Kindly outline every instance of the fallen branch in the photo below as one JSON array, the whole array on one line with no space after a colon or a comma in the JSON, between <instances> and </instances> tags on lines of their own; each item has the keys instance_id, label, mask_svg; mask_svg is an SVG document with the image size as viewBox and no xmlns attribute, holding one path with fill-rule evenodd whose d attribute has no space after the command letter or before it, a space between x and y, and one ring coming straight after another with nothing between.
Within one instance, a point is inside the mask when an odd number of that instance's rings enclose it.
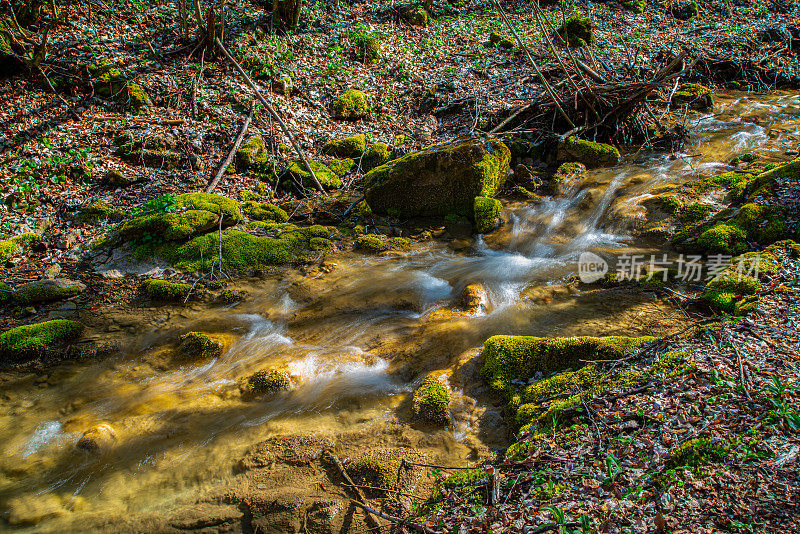
<instances>
[{"instance_id":1,"label":"fallen branch","mask_svg":"<svg viewBox=\"0 0 800 534\"><path fill-rule=\"evenodd\" d=\"M320 182L301 148L283 121L274 109L263 97L248 74L244 70L239 63L235 60L221 42L218 38L215 41L218 47L226 58L231 62L248 85L253 91L260 102L267 110L272 117L276 120L283 131L289 139L293 147L297 152L310 174L317 188L323 195L328 196Z\"/></svg>"},{"instance_id":2,"label":"fallen branch","mask_svg":"<svg viewBox=\"0 0 800 534\"><path fill-rule=\"evenodd\" d=\"M355 500L351 500L351 502L365 511L387 520L401 525L425 534L436 534L436 531L433 530L424 525L387 514L369 507Z\"/></svg>"},{"instance_id":3,"label":"fallen branch","mask_svg":"<svg viewBox=\"0 0 800 534\"><path fill-rule=\"evenodd\" d=\"M251 102L249 114L245 120L239 133L231 149L222 163L215 176L205 189L205 193L211 193L216 187L233 160L234 156L241 145L252 120L254 113L254 107L252 102Z\"/></svg>"},{"instance_id":4,"label":"fallen branch","mask_svg":"<svg viewBox=\"0 0 800 534\"><path fill-rule=\"evenodd\" d=\"M323 451L323 456L327 458L337 469L339 473L345 481L352 492L356 496L356 500L352 500L353 503L363 508L366 512L366 520L370 528L380 532L381 526L372 514L380 516L380 512L375 511L365 505L366 499L360 489L352 480L339 459L330 449Z\"/></svg>"}]
</instances>

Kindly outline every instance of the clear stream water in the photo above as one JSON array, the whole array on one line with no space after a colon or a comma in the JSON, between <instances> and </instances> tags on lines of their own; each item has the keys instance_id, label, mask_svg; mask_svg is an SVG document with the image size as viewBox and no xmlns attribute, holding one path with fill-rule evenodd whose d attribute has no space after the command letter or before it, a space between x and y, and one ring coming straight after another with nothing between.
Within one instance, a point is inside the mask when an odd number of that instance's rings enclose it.
<instances>
[{"instance_id":1,"label":"clear stream water","mask_svg":"<svg viewBox=\"0 0 800 534\"><path fill-rule=\"evenodd\" d=\"M756 152L767 161L783 159L787 147L797 147L800 136L800 97L793 93L754 97L728 94L719 96L715 115L690 115L692 139L679 157L647 153L631 155L618 167L591 172L566 195L534 203L507 204L506 225L490 236L466 242L428 242L405 254L375 257L347 254L329 260L333 271L305 276L292 270L246 286L252 298L229 309L195 306L173 319L144 322L135 340L108 361L63 365L44 379L34 376L7 375L0 398L0 511L7 520L40 519L38 525L6 523L0 530L79 531L82 517L105 515L122 517L163 512L198 495L231 476L231 467L250 445L272 436L335 433L395 417L424 371L451 366L462 353L498 332L543 335L613 332L620 315L607 312L609 303L586 303L563 283L576 273L576 259L583 251L605 254L656 250L631 236L630 227L643 212L637 205L655 192L701 175L731 169L724 163L743 153ZM238 394L237 381L265 366L289 369L298 386L268 401L244 402ZM211 361L189 362L174 359L172 340L189 327L213 332L226 342L225 354ZM103 455L90 455L74 448L83 432L102 421L111 424L119 435L115 448ZM464 286L478 282L486 289L486 311L467 315L451 312ZM474 421L456 402L452 432L457 441L476 434Z\"/></svg>"}]
</instances>

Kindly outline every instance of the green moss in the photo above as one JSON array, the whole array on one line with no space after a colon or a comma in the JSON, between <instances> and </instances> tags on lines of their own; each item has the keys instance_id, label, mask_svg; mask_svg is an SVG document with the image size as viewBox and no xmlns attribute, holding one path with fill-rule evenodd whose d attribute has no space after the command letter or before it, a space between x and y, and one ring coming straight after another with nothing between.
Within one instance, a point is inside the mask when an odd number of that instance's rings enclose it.
<instances>
[{"instance_id":1,"label":"green moss","mask_svg":"<svg viewBox=\"0 0 800 534\"><path fill-rule=\"evenodd\" d=\"M83 330L83 326L80 322L67 320L53 320L35 324L17 327L0 334L0 356L4 359L15 361L39 356L43 354L54 344L71 341L79 338Z\"/></svg>"},{"instance_id":2,"label":"green moss","mask_svg":"<svg viewBox=\"0 0 800 534\"><path fill-rule=\"evenodd\" d=\"M371 170L364 178L366 200L372 210L378 213L391 213L405 217L458 215L468 217L473 215L475 196L492 197L504 185L509 169L510 153L506 145L495 139L477 138L467 141L457 141L429 147L421 151L408 154Z\"/></svg>"},{"instance_id":3,"label":"green moss","mask_svg":"<svg viewBox=\"0 0 800 534\"><path fill-rule=\"evenodd\" d=\"M290 376L285 371L273 370L263 370L255 373L248 377L242 392L254 395L258 395L273 394L278 392L287 390L290 385Z\"/></svg>"},{"instance_id":4,"label":"green moss","mask_svg":"<svg viewBox=\"0 0 800 534\"><path fill-rule=\"evenodd\" d=\"M0 262L4 263L9 259L15 256L27 253L33 248L37 246L41 243L41 239L39 235L32 233L24 233L19 235L0 241Z\"/></svg>"},{"instance_id":5,"label":"green moss","mask_svg":"<svg viewBox=\"0 0 800 534\"><path fill-rule=\"evenodd\" d=\"M506 461L513 462L518 462L526 459L530 452L532 446L532 442L519 441L509 446L506 451L505 456Z\"/></svg>"},{"instance_id":6,"label":"green moss","mask_svg":"<svg viewBox=\"0 0 800 534\"><path fill-rule=\"evenodd\" d=\"M346 120L357 120L365 117L370 112L370 100L368 95L361 91L353 89L348 89L334 99L331 105L332 114L335 119Z\"/></svg>"},{"instance_id":7,"label":"green moss","mask_svg":"<svg viewBox=\"0 0 800 534\"><path fill-rule=\"evenodd\" d=\"M73 297L83 292L85 285L81 283L64 280L41 280L43 281L32 282L19 287L13 294L14 301L21 305L27 305L61 300Z\"/></svg>"},{"instance_id":8,"label":"green moss","mask_svg":"<svg viewBox=\"0 0 800 534\"><path fill-rule=\"evenodd\" d=\"M362 170L367 173L374 168L384 164L391 160L391 153L387 145L381 141L374 144L365 152L361 161Z\"/></svg>"},{"instance_id":9,"label":"green moss","mask_svg":"<svg viewBox=\"0 0 800 534\"><path fill-rule=\"evenodd\" d=\"M138 239L148 236L169 241L181 241L211 229L218 225L220 213L222 213L222 223L224 227L239 222L242 218L238 202L219 195L200 193L189 193L175 197L172 207L175 212L159 213L148 213L130 218L125 221L117 228L117 233L124 239Z\"/></svg>"},{"instance_id":10,"label":"green moss","mask_svg":"<svg viewBox=\"0 0 800 534\"><path fill-rule=\"evenodd\" d=\"M356 241L356 248L366 251L375 253L384 251L389 249L390 245L386 239L385 236L372 234L368 234L359 236Z\"/></svg>"},{"instance_id":11,"label":"green moss","mask_svg":"<svg viewBox=\"0 0 800 534\"><path fill-rule=\"evenodd\" d=\"M176 302L185 300L191 290L192 286L188 284L171 282L164 280L152 279L148 279L143 282L141 287L146 295L153 300L168 301Z\"/></svg>"},{"instance_id":12,"label":"green moss","mask_svg":"<svg viewBox=\"0 0 800 534\"><path fill-rule=\"evenodd\" d=\"M680 88L673 96L672 101L672 105L683 106L688 106L689 108L708 113L713 112L713 98L710 90L702 85L689 83L683 83Z\"/></svg>"},{"instance_id":13,"label":"green moss","mask_svg":"<svg viewBox=\"0 0 800 534\"><path fill-rule=\"evenodd\" d=\"M745 240L747 236L746 232L741 228L734 225L722 223L718 223L701 233L697 241L700 246L710 251L720 253L725 252L737 254L745 251L747 247Z\"/></svg>"},{"instance_id":14,"label":"green moss","mask_svg":"<svg viewBox=\"0 0 800 534\"><path fill-rule=\"evenodd\" d=\"M352 159L334 160L328 163L327 165L330 170L339 177L343 177L351 171L355 165L355 161Z\"/></svg>"},{"instance_id":15,"label":"green moss","mask_svg":"<svg viewBox=\"0 0 800 534\"><path fill-rule=\"evenodd\" d=\"M753 182L752 188L753 192L749 198L755 199L760 196L767 197L772 196L777 180L781 178L787 178L796 180L800 180L800 158L783 164L768 165L764 172L756 176Z\"/></svg>"},{"instance_id":16,"label":"green moss","mask_svg":"<svg viewBox=\"0 0 800 534\"><path fill-rule=\"evenodd\" d=\"M500 201L495 199L483 197L476 197L474 201L474 211L475 231L478 233L486 233L491 231L497 227L497 222L502 209L502 205Z\"/></svg>"},{"instance_id":17,"label":"green moss","mask_svg":"<svg viewBox=\"0 0 800 534\"><path fill-rule=\"evenodd\" d=\"M620 0L620 4L624 10L635 13L639 14L644 12L646 7L646 0Z\"/></svg>"},{"instance_id":18,"label":"green moss","mask_svg":"<svg viewBox=\"0 0 800 534\"><path fill-rule=\"evenodd\" d=\"M248 201L243 206L242 211L251 219L261 221L269 221L281 223L288 221L288 214L280 208L271 204Z\"/></svg>"},{"instance_id":19,"label":"green moss","mask_svg":"<svg viewBox=\"0 0 800 534\"><path fill-rule=\"evenodd\" d=\"M366 137L362 134L358 134L350 137L328 142L323 148L323 153L339 158L360 158L366 149Z\"/></svg>"},{"instance_id":20,"label":"green moss","mask_svg":"<svg viewBox=\"0 0 800 534\"><path fill-rule=\"evenodd\" d=\"M559 146L558 155L560 161L570 161L582 163L588 167L593 167L615 165L619 163L620 159L620 153L616 148L610 145L602 143L598 143L579 139L575 137L569 137Z\"/></svg>"},{"instance_id":21,"label":"green moss","mask_svg":"<svg viewBox=\"0 0 800 534\"><path fill-rule=\"evenodd\" d=\"M107 220L118 221L125 217L121 210L113 208L104 201L99 200L91 204L80 209L77 218L80 222L91 222L103 219Z\"/></svg>"},{"instance_id":22,"label":"green moss","mask_svg":"<svg viewBox=\"0 0 800 534\"><path fill-rule=\"evenodd\" d=\"M253 135L237 150L235 159L237 169L241 172L247 171L258 167L262 167L268 163L269 157L263 137L259 135Z\"/></svg>"},{"instance_id":23,"label":"green moss","mask_svg":"<svg viewBox=\"0 0 800 534\"><path fill-rule=\"evenodd\" d=\"M435 497L439 497L443 493L454 493L462 498L466 498L468 502L472 503L481 504L485 503L486 491L476 491L476 487L480 484L487 485L489 480L489 472L484 469L465 469L448 477L440 484L443 491L439 491Z\"/></svg>"},{"instance_id":24,"label":"green moss","mask_svg":"<svg viewBox=\"0 0 800 534\"><path fill-rule=\"evenodd\" d=\"M676 214L681 211L683 207L683 203L677 196L673 195L668 195L660 197L659 207L667 213L672 214Z\"/></svg>"},{"instance_id":25,"label":"green moss","mask_svg":"<svg viewBox=\"0 0 800 534\"><path fill-rule=\"evenodd\" d=\"M502 48L508 50L512 50L514 47L514 43L510 39L499 34L495 32L490 33L489 41L490 45L498 48Z\"/></svg>"},{"instance_id":26,"label":"green moss","mask_svg":"<svg viewBox=\"0 0 800 534\"><path fill-rule=\"evenodd\" d=\"M326 239L330 237L330 230L324 226L320 225L313 225L303 229L303 233L309 237L326 238Z\"/></svg>"},{"instance_id":27,"label":"green moss","mask_svg":"<svg viewBox=\"0 0 800 534\"><path fill-rule=\"evenodd\" d=\"M369 486L372 488L391 489L395 480L396 470L391 462L372 456L367 456L356 459L347 467L347 471L354 483L358 485ZM374 495L374 490L369 490L368 494Z\"/></svg>"},{"instance_id":28,"label":"green moss","mask_svg":"<svg viewBox=\"0 0 800 534\"><path fill-rule=\"evenodd\" d=\"M152 102L147 94L138 84L128 82L119 69L108 63L98 63L87 67L93 83L95 93L100 96L113 99L122 105L129 105L134 113L142 115L151 111L153 107Z\"/></svg>"},{"instance_id":29,"label":"green moss","mask_svg":"<svg viewBox=\"0 0 800 534\"><path fill-rule=\"evenodd\" d=\"M699 11L697 2L694 0L690 2L679 3L672 6L670 10L673 16L677 19L686 21L699 17Z\"/></svg>"},{"instance_id":30,"label":"green moss","mask_svg":"<svg viewBox=\"0 0 800 534\"><path fill-rule=\"evenodd\" d=\"M128 83L127 88L130 105L134 113L140 115L144 115L152 111L153 107L153 104L146 92L137 84L133 83Z\"/></svg>"},{"instance_id":31,"label":"green moss","mask_svg":"<svg viewBox=\"0 0 800 534\"><path fill-rule=\"evenodd\" d=\"M239 210L239 203L232 199L220 195L205 193L186 193L175 197L173 208L177 211L184 210L204 210L219 215L221 212L223 216L223 225L228 224L234 224L242 220L242 216Z\"/></svg>"},{"instance_id":32,"label":"green moss","mask_svg":"<svg viewBox=\"0 0 800 534\"><path fill-rule=\"evenodd\" d=\"M222 343L201 332L189 332L180 336L178 351L181 357L188 359L198 359L215 358L221 356L223 348Z\"/></svg>"},{"instance_id":33,"label":"green moss","mask_svg":"<svg viewBox=\"0 0 800 534\"><path fill-rule=\"evenodd\" d=\"M684 223L693 224L705 219L717 209L713 205L705 203L694 203L692 204L687 204L681 208L679 216Z\"/></svg>"},{"instance_id":34,"label":"green moss","mask_svg":"<svg viewBox=\"0 0 800 534\"><path fill-rule=\"evenodd\" d=\"M414 393L412 409L415 417L427 422L437 424L445 424L449 419L449 405L451 398L449 388L436 376L427 376Z\"/></svg>"},{"instance_id":35,"label":"green moss","mask_svg":"<svg viewBox=\"0 0 800 534\"><path fill-rule=\"evenodd\" d=\"M257 201L262 198L263 195L252 191L241 191L238 193L240 202L246 202Z\"/></svg>"},{"instance_id":36,"label":"green moss","mask_svg":"<svg viewBox=\"0 0 800 534\"><path fill-rule=\"evenodd\" d=\"M327 189L336 189L341 187L341 178L323 163L315 161L308 161L321 185ZM299 181L305 188L316 188L311 174L307 169L302 161L295 160L291 162L287 170L293 178Z\"/></svg>"},{"instance_id":37,"label":"green moss","mask_svg":"<svg viewBox=\"0 0 800 534\"><path fill-rule=\"evenodd\" d=\"M9 285L4 282L0 281L0 305L12 300L13 289Z\"/></svg>"},{"instance_id":38,"label":"green moss","mask_svg":"<svg viewBox=\"0 0 800 534\"><path fill-rule=\"evenodd\" d=\"M381 46L380 41L375 34L359 32L354 32L349 35L349 40L354 49L353 54L355 59L366 64L370 64L377 63L381 58Z\"/></svg>"},{"instance_id":39,"label":"green moss","mask_svg":"<svg viewBox=\"0 0 800 534\"><path fill-rule=\"evenodd\" d=\"M329 239L321 237L312 237L309 242L309 248L314 251L320 251L327 250L333 247L333 243Z\"/></svg>"},{"instance_id":40,"label":"green moss","mask_svg":"<svg viewBox=\"0 0 800 534\"><path fill-rule=\"evenodd\" d=\"M582 47L596 43L593 31L593 25L591 19L584 16L581 12L576 10L556 31L563 41L573 48Z\"/></svg>"},{"instance_id":41,"label":"green moss","mask_svg":"<svg viewBox=\"0 0 800 534\"><path fill-rule=\"evenodd\" d=\"M420 27L426 27L429 22L429 13L420 5L411 4L411 5L398 6L398 11L402 19L410 25Z\"/></svg>"},{"instance_id":42,"label":"green moss","mask_svg":"<svg viewBox=\"0 0 800 534\"><path fill-rule=\"evenodd\" d=\"M670 467L692 467L696 468L705 465L724 459L728 453L728 449L722 442L708 438L694 438L681 445L670 457L666 464Z\"/></svg>"}]
</instances>

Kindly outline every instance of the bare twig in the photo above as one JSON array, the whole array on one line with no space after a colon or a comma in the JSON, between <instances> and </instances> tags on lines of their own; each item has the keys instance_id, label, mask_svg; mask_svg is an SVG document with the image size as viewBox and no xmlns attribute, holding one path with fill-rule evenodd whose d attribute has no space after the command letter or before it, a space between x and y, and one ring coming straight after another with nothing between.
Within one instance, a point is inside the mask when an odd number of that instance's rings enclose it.
<instances>
[{"instance_id":1,"label":"bare twig","mask_svg":"<svg viewBox=\"0 0 800 534\"><path fill-rule=\"evenodd\" d=\"M355 494L356 498L353 503L363 508L366 512L366 520L371 529L380 530L380 525L372 514L381 515L365 505L366 499L360 489L352 480L346 471L343 465L337 456L329 449L323 452L323 457L326 457L337 469L339 473L345 481L353 494Z\"/></svg>"},{"instance_id":2,"label":"bare twig","mask_svg":"<svg viewBox=\"0 0 800 534\"><path fill-rule=\"evenodd\" d=\"M437 532L424 525L387 514L369 507L355 500L351 500L352 503L369 513L387 520L415 530L424 534L434 534Z\"/></svg>"},{"instance_id":3,"label":"bare twig","mask_svg":"<svg viewBox=\"0 0 800 534\"><path fill-rule=\"evenodd\" d=\"M216 187L224 174L230 165L237 151L241 145L252 120L254 113L254 106L251 101L249 113L243 124L241 129L231 149L222 163L215 176L208 185L205 190L206 193L211 193Z\"/></svg>"}]
</instances>

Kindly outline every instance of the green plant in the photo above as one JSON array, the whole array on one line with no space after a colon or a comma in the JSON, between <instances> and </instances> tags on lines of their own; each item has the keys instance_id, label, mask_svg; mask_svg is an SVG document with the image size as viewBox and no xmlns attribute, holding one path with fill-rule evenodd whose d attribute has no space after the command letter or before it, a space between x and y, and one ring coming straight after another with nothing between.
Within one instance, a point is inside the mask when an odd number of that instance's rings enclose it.
<instances>
[{"instance_id":1,"label":"green plant","mask_svg":"<svg viewBox=\"0 0 800 534\"><path fill-rule=\"evenodd\" d=\"M16 153L19 160L15 174L5 181L10 182L13 192L18 194L21 198L29 200L38 196L42 190L50 185L65 182L73 166L81 165L86 168L92 167L87 162L89 148L70 148L65 154L58 152L51 153L43 156L25 157L25 154L35 151L26 145L20 148ZM47 148L54 151L54 144L52 140L44 137L41 142ZM89 174L88 171L82 171L81 174Z\"/></svg>"},{"instance_id":2,"label":"green plant","mask_svg":"<svg viewBox=\"0 0 800 534\"><path fill-rule=\"evenodd\" d=\"M605 482L614 482L617 478L623 471L621 465L619 461L614 454L610 453L605 453L605 463L607 471Z\"/></svg>"},{"instance_id":3,"label":"green plant","mask_svg":"<svg viewBox=\"0 0 800 534\"><path fill-rule=\"evenodd\" d=\"M773 396L768 399L773 408L773 414L779 418L784 420L791 429L796 432L800 432L800 416L797 412L789 411L789 401L786 394L790 391L796 391L800 388L783 383L779 377L773 375L771 382L768 382L764 390Z\"/></svg>"},{"instance_id":4,"label":"green plant","mask_svg":"<svg viewBox=\"0 0 800 534\"><path fill-rule=\"evenodd\" d=\"M175 211L173 206L175 202L175 197L170 194L166 194L146 202L139 207L133 208L126 213L126 218L130 219L135 217L152 214L161 213L171 213Z\"/></svg>"}]
</instances>

